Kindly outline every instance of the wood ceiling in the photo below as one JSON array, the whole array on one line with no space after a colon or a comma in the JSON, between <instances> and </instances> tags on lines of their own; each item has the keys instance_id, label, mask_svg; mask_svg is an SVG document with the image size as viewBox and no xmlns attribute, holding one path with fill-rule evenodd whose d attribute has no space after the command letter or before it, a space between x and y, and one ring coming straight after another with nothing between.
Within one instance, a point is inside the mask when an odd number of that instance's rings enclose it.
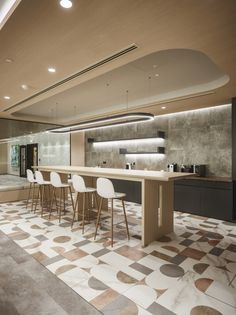
<instances>
[{"instance_id":1,"label":"wood ceiling","mask_svg":"<svg viewBox=\"0 0 236 315\"><path fill-rule=\"evenodd\" d=\"M202 95L194 95L190 98L166 101L167 108L165 113L229 103L232 97L236 96L236 29L235 25L236 15L236 0L177 0L74 0L72 9L64 10L57 0L22 0L0 32L0 118L14 118L14 112L27 107L37 102L89 80L153 52L171 49L191 49L203 52L226 74L230 77L229 83L210 94ZM88 66L97 62L133 44L138 45L137 49L105 65L27 101L24 100ZM163 114L162 104L146 104L143 110L158 114ZM48 73L47 68L52 65L57 69L57 73ZM38 117L33 115L20 118L38 121ZM28 85L29 89L24 91L21 87L22 83ZM12 96L9 101L2 98L6 95ZM50 115L40 121L50 121ZM21 105L8 109L21 101ZM13 59L12 63L6 62L7 58Z\"/></svg>"}]
</instances>

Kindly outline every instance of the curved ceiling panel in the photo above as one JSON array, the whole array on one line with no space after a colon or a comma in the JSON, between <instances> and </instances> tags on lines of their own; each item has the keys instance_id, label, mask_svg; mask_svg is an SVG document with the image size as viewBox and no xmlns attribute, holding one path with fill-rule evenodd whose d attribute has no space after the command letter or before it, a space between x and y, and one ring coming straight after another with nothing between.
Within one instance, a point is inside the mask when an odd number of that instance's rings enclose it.
<instances>
[{"instance_id":1,"label":"curved ceiling panel","mask_svg":"<svg viewBox=\"0 0 236 315\"><path fill-rule=\"evenodd\" d=\"M144 107L150 104L156 104L167 101L184 97L208 92L216 89L226 84L229 80L229 76L221 71L214 62L202 52L186 49L172 49L153 53L107 73L85 82L63 92L36 103L13 114L16 116L27 116L50 119L62 123L68 123L73 120L77 119L79 120L97 115L111 113L111 112Z\"/></svg>"}]
</instances>

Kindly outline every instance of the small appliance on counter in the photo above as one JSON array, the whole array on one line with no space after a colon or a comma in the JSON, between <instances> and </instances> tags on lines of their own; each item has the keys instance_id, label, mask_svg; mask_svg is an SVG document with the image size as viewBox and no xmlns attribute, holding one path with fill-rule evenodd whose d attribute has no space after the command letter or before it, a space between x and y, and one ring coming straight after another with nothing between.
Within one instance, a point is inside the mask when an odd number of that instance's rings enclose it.
<instances>
[{"instance_id":1,"label":"small appliance on counter","mask_svg":"<svg viewBox=\"0 0 236 315\"><path fill-rule=\"evenodd\" d=\"M182 172L193 173L193 165L187 165L181 164L180 169L179 171Z\"/></svg>"},{"instance_id":2,"label":"small appliance on counter","mask_svg":"<svg viewBox=\"0 0 236 315\"><path fill-rule=\"evenodd\" d=\"M167 170L170 172L177 172L177 163L171 163L173 164L169 164L167 167Z\"/></svg>"},{"instance_id":3,"label":"small appliance on counter","mask_svg":"<svg viewBox=\"0 0 236 315\"><path fill-rule=\"evenodd\" d=\"M194 164L193 167L193 173L194 173L198 176L205 177L206 175L206 165L200 164Z\"/></svg>"},{"instance_id":4,"label":"small appliance on counter","mask_svg":"<svg viewBox=\"0 0 236 315\"><path fill-rule=\"evenodd\" d=\"M135 162L131 163L126 163L126 164L125 168L128 169L135 169Z\"/></svg>"}]
</instances>

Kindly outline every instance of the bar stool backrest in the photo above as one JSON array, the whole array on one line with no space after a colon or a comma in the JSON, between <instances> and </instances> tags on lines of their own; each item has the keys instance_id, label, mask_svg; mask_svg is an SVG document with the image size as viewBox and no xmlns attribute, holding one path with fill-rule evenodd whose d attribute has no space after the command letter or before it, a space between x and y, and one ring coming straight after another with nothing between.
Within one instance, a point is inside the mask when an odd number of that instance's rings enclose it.
<instances>
[{"instance_id":1,"label":"bar stool backrest","mask_svg":"<svg viewBox=\"0 0 236 315\"><path fill-rule=\"evenodd\" d=\"M51 172L50 175L50 181L52 185L52 186L56 187L60 187L62 186L62 182L60 176L57 172Z\"/></svg>"},{"instance_id":2,"label":"bar stool backrest","mask_svg":"<svg viewBox=\"0 0 236 315\"><path fill-rule=\"evenodd\" d=\"M76 192L83 193L87 191L87 190L84 179L82 179L84 178L78 175L73 175L72 177L72 181L73 187Z\"/></svg>"},{"instance_id":3,"label":"bar stool backrest","mask_svg":"<svg viewBox=\"0 0 236 315\"><path fill-rule=\"evenodd\" d=\"M107 199L111 198L115 198L115 194L114 187L112 181L106 178L98 178L97 181L97 191L98 195L102 197L103 198L107 198Z\"/></svg>"},{"instance_id":4,"label":"bar stool backrest","mask_svg":"<svg viewBox=\"0 0 236 315\"><path fill-rule=\"evenodd\" d=\"M27 180L31 183L33 183L35 181L33 173L30 169L28 169L26 170L27 176Z\"/></svg>"},{"instance_id":5,"label":"bar stool backrest","mask_svg":"<svg viewBox=\"0 0 236 315\"><path fill-rule=\"evenodd\" d=\"M39 185L43 185L44 183L44 181L42 173L39 171L35 171L35 178L37 182Z\"/></svg>"}]
</instances>

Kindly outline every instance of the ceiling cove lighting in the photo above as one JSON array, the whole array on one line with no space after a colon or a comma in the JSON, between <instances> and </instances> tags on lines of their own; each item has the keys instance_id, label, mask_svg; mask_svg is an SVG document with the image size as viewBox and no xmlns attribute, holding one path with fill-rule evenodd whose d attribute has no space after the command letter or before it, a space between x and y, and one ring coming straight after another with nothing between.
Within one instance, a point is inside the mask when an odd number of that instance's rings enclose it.
<instances>
[{"instance_id":1,"label":"ceiling cove lighting","mask_svg":"<svg viewBox=\"0 0 236 315\"><path fill-rule=\"evenodd\" d=\"M164 117L174 117L184 115L186 115L190 113L194 113L196 112L203 113L208 111L212 111L221 110L224 108L228 107L232 107L232 104L230 103L228 104L224 104L215 106L199 108L190 110L183 111L171 113L168 113L161 116ZM159 116L157 115L154 117L158 119Z\"/></svg>"},{"instance_id":2,"label":"ceiling cove lighting","mask_svg":"<svg viewBox=\"0 0 236 315\"><path fill-rule=\"evenodd\" d=\"M72 1L68 0L61 0L60 3L60 4L62 7L67 9L72 7Z\"/></svg>"},{"instance_id":3,"label":"ceiling cove lighting","mask_svg":"<svg viewBox=\"0 0 236 315\"><path fill-rule=\"evenodd\" d=\"M4 139L0 139L0 144L8 143L12 142L21 141L19 139L15 138L6 138Z\"/></svg>"},{"instance_id":4,"label":"ceiling cove lighting","mask_svg":"<svg viewBox=\"0 0 236 315\"><path fill-rule=\"evenodd\" d=\"M137 123L146 122L153 120L154 120L154 115L149 113L145 113L139 112L137 113L131 113L115 115L97 119L87 121L71 125L60 127L48 130L49 132L61 134L64 133L71 133L96 129L113 127L123 125L133 124Z\"/></svg>"},{"instance_id":5,"label":"ceiling cove lighting","mask_svg":"<svg viewBox=\"0 0 236 315\"><path fill-rule=\"evenodd\" d=\"M0 30L1 30L14 11L20 2L22 0L1 0L0 3Z\"/></svg>"}]
</instances>

